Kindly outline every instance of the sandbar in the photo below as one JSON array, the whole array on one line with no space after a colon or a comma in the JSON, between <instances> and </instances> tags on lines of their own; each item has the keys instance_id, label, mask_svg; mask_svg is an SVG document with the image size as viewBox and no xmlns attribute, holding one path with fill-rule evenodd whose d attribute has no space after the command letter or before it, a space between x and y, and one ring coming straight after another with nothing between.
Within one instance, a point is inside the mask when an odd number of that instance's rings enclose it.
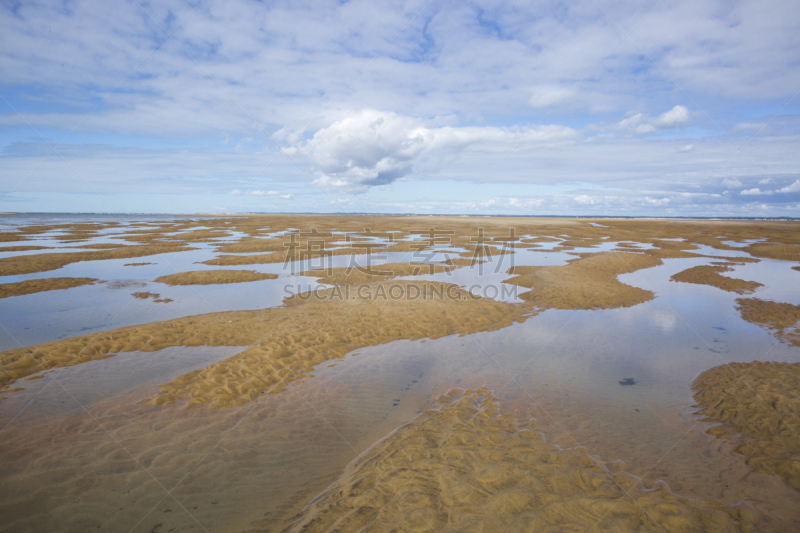
<instances>
[{"instance_id":1,"label":"sandbar","mask_svg":"<svg viewBox=\"0 0 800 533\"><path fill-rule=\"evenodd\" d=\"M237 283L257 281L269 279L276 279L279 275L268 273L260 273L255 271L245 270L204 270L202 271L195 271L181 272L156 278L154 281L173 286L178 285L200 285Z\"/></svg>"},{"instance_id":2,"label":"sandbar","mask_svg":"<svg viewBox=\"0 0 800 533\"><path fill-rule=\"evenodd\" d=\"M678 282L709 285L719 288L723 290L740 294L750 294L763 285L757 282L738 279L721 275L720 273L734 270L727 265L702 265L690 268L673 275L669 280Z\"/></svg>"},{"instance_id":3,"label":"sandbar","mask_svg":"<svg viewBox=\"0 0 800 533\"><path fill-rule=\"evenodd\" d=\"M45 291L66 289L86 285L92 284L98 280L94 278L74 278L63 277L59 278L48 278L29 280L14 283L0 284L0 298L24 295Z\"/></svg>"}]
</instances>

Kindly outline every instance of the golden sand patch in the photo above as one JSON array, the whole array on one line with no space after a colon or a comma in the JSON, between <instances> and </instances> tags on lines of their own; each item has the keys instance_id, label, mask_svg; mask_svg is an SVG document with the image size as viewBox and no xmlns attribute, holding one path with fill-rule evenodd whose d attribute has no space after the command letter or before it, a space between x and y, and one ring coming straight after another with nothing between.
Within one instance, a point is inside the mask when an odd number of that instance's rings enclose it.
<instances>
[{"instance_id":1,"label":"golden sand patch","mask_svg":"<svg viewBox=\"0 0 800 533\"><path fill-rule=\"evenodd\" d=\"M673 275L669 280L678 282L709 285L713 286L723 290L740 294L748 294L752 292L763 285L757 282L728 277L720 274L722 272L732 271L733 269L725 265L704 265L693 267Z\"/></svg>"},{"instance_id":2,"label":"golden sand patch","mask_svg":"<svg viewBox=\"0 0 800 533\"><path fill-rule=\"evenodd\" d=\"M424 275L445 272L451 272L456 268L478 264L482 262L461 258L453 258L439 264L429 264L409 262L405 263L388 263L379 265L356 267L345 267L341 268L309 270L301 273L302 275L319 277L319 283L334 285L368 283L386 280L398 277Z\"/></svg>"},{"instance_id":3,"label":"golden sand patch","mask_svg":"<svg viewBox=\"0 0 800 533\"><path fill-rule=\"evenodd\" d=\"M593 531L763 531L772 529L764 515L744 502L730 507L708 500L681 498L662 483L648 490L637 477L624 472L621 462L603 463L582 448L565 450L546 443L542 435L534 430L521 430L513 416L500 416L495 399L486 389L464 392L457 389L440 398L437 410L429 410L384 438L348 465L341 477L306 507L286 531L299 532L358 531L516 531L520 532Z\"/></svg>"},{"instance_id":4,"label":"golden sand patch","mask_svg":"<svg viewBox=\"0 0 800 533\"><path fill-rule=\"evenodd\" d=\"M662 264L660 260L649 255L623 252L606 252L595 254L584 254L563 266L522 266L510 268L509 273L516 276L504 282L533 289L518 296L527 301L539 308L580 309L603 309L632 306L650 300L654 297L652 292L621 283L617 278L618 274L628 273Z\"/></svg>"},{"instance_id":5,"label":"golden sand patch","mask_svg":"<svg viewBox=\"0 0 800 533\"><path fill-rule=\"evenodd\" d=\"M22 245L20 246L14 246L0 247L0 252L13 252L34 251L48 249L51 247L31 245Z\"/></svg>"},{"instance_id":6,"label":"golden sand patch","mask_svg":"<svg viewBox=\"0 0 800 533\"><path fill-rule=\"evenodd\" d=\"M0 385L7 385L17 379L48 369L109 357L116 353L136 350L155 351L170 346L250 346L246 350L230 358L183 376L163 386L153 401L158 404L185 401L190 404L207 403L220 407L245 403L266 392L280 392L286 384L306 375L316 364L341 357L358 348L382 344L402 339L438 338L451 335L497 330L525 319L525 311L520 307L473 296L451 284L428 282L403 281L393 283L410 292L414 288L429 297L391 299L391 287L388 283L363 286L372 290L351 293L350 298L338 297L336 289L319 292L313 297L308 293L287 299L285 307L252 311L222 312L122 328L0 353Z\"/></svg>"},{"instance_id":7,"label":"golden sand patch","mask_svg":"<svg viewBox=\"0 0 800 533\"><path fill-rule=\"evenodd\" d=\"M116 249L121 248L125 245L118 243L93 243L91 244L84 244L76 246L70 247L71 248L84 249L103 250Z\"/></svg>"},{"instance_id":8,"label":"golden sand patch","mask_svg":"<svg viewBox=\"0 0 800 533\"><path fill-rule=\"evenodd\" d=\"M662 248L655 248L643 251L648 255L661 259L672 258L700 258L705 256L686 250Z\"/></svg>"},{"instance_id":9,"label":"golden sand patch","mask_svg":"<svg viewBox=\"0 0 800 533\"><path fill-rule=\"evenodd\" d=\"M164 283L171 286L180 285L196 285L219 284L237 283L257 281L269 279L276 279L279 275L268 273L260 273L255 271L245 270L205 270L203 271L197 271L181 272L156 278L154 281Z\"/></svg>"},{"instance_id":10,"label":"golden sand patch","mask_svg":"<svg viewBox=\"0 0 800 533\"><path fill-rule=\"evenodd\" d=\"M83 261L129 258L184 251L189 249L181 245L158 245L135 245L119 247L115 249L86 252L58 253L45 253L32 255L16 256L0 259L0 276L16 275L53 270L60 268L68 264Z\"/></svg>"},{"instance_id":11,"label":"golden sand patch","mask_svg":"<svg viewBox=\"0 0 800 533\"><path fill-rule=\"evenodd\" d=\"M707 416L706 421L718 422L723 425L712 427L708 432L719 437L739 442L735 451L748 457L747 463L760 472L779 475L795 489L800 490L800 364L751 362L753 363L732 363L712 368L702 373L692 385L700 414Z\"/></svg>"},{"instance_id":12,"label":"golden sand patch","mask_svg":"<svg viewBox=\"0 0 800 533\"><path fill-rule=\"evenodd\" d=\"M221 245L216 248L217 252L228 254L247 253L283 252L286 253L287 249L285 245L288 240L280 238L274 239L244 238L237 242L233 243L228 243Z\"/></svg>"},{"instance_id":13,"label":"golden sand patch","mask_svg":"<svg viewBox=\"0 0 800 533\"><path fill-rule=\"evenodd\" d=\"M162 299L160 293L144 292L137 292L130 294L138 299L153 299L154 302L159 303L169 303L173 301L172 299L168 298L164 298Z\"/></svg>"},{"instance_id":14,"label":"golden sand patch","mask_svg":"<svg viewBox=\"0 0 800 533\"><path fill-rule=\"evenodd\" d=\"M751 244L742 249L754 256L774 259L794 261L800 261L800 245L796 244L770 243L759 243L755 244Z\"/></svg>"},{"instance_id":15,"label":"golden sand patch","mask_svg":"<svg viewBox=\"0 0 800 533\"><path fill-rule=\"evenodd\" d=\"M800 347L800 306L785 303L768 301L755 298L741 298L737 301L737 307L743 319L769 330L779 338Z\"/></svg>"},{"instance_id":16,"label":"golden sand patch","mask_svg":"<svg viewBox=\"0 0 800 533\"><path fill-rule=\"evenodd\" d=\"M49 278L29 280L14 283L0 284L0 298L30 294L45 291L65 289L94 283L98 280L94 278L76 278L62 277L60 278Z\"/></svg>"}]
</instances>

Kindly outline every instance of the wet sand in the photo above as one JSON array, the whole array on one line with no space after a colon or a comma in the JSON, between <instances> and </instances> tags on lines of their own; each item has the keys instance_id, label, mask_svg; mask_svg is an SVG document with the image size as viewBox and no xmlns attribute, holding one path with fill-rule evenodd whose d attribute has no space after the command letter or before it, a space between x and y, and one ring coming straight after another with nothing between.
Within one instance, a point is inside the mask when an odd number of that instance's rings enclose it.
<instances>
[{"instance_id":1,"label":"wet sand","mask_svg":"<svg viewBox=\"0 0 800 533\"><path fill-rule=\"evenodd\" d=\"M627 285L618 281L617 275L663 264L660 260L646 254L614 253L585 254L571 261L565 266L528 267L524 266L512 268L508 273L516 276L505 282L533 289L519 296L539 308L578 309L604 309L620 307L628 307L651 299L655 296L651 292Z\"/></svg>"},{"instance_id":2,"label":"wet sand","mask_svg":"<svg viewBox=\"0 0 800 533\"><path fill-rule=\"evenodd\" d=\"M31 255L18 256L0 259L0 276L7 276L49 271L63 267L68 264L83 261L102 260L139 257L184 251L189 248L181 245L171 245L155 244L152 245L124 246L107 250L88 252L56 253L46 253Z\"/></svg>"},{"instance_id":3,"label":"wet sand","mask_svg":"<svg viewBox=\"0 0 800 533\"><path fill-rule=\"evenodd\" d=\"M319 283L331 285L358 284L389 280L398 277L449 272L461 266L466 266L473 263L468 260L456 258L448 260L441 264L429 264L409 262L405 263L386 263L375 266L368 266L307 270L301 275L317 277Z\"/></svg>"},{"instance_id":4,"label":"wet sand","mask_svg":"<svg viewBox=\"0 0 800 533\"><path fill-rule=\"evenodd\" d=\"M245 270L205 270L203 271L197 271L181 272L164 276L158 277L154 281L173 286L178 285L197 285L220 284L249 282L277 278L277 274L262 273Z\"/></svg>"},{"instance_id":5,"label":"wet sand","mask_svg":"<svg viewBox=\"0 0 800 533\"><path fill-rule=\"evenodd\" d=\"M0 514L12 530L156 529L199 527L195 512L216 529L295 530L382 528L399 523L408 529L562 530L566 528L629 531L645 529L731 531L792 530L797 504L769 480L798 488L796 424L797 372L792 365L728 365L707 371L695 383L696 398L706 418L722 423L710 432L724 438L716 451L664 405L658 418L686 429L691 441L674 444L684 454L703 452L714 457L713 467L697 462L697 482L691 468L663 472L652 453L633 458L628 448L612 444L620 436L611 428L596 433L587 450L571 448L559 424L525 422L533 407L523 398L502 398L519 418L501 417L488 390L455 393L419 419L411 408L357 433L357 445L337 443L346 406L315 399L320 364L337 364L351 351L403 340L422 340L495 331L536 318L547 309L609 311L656 300L660 294L621 282L618 276L656 267L677 258L717 261L675 273L671 280L742 294L758 293L759 283L722 276L733 265L765 259L800 261L800 231L797 223L602 219L597 221L567 219L263 215L185 218L122 224L111 222L28 225L0 233L0 242L24 242L5 251L37 252L50 242L94 251L46 252L0 259L0 275L19 276L51 271L82 261L104 261L208 248L215 256L202 262L209 265L272 265L293 260L387 252L405 253L408 261L376 266L381 277L350 268L299 271L336 287L287 298L280 307L204 314L120 328L0 353L0 383L7 398L32 375L41 381L67 367L134 351L151 352L179 346L246 346L241 353L180 376L133 398L118 398L49 422L24 415L14 421L16 434L5 434L4 501ZM415 254L449 247L457 257L433 267L437 275L490 258L512 247L541 254L572 252L574 259L552 266L520 265L508 270L508 283L529 289L517 304L476 297L450 283L390 279L430 273L413 264ZM736 300L742 318L799 347L800 306L754 298ZM147 277L170 286L257 282L278 276L260 271L219 269ZM550 409L591 427L593 397L575 392ZM237 515L236 527L225 525L213 487L216 478L231 486L225 516ZM392 299L392 284L446 297ZM250 457L263 450L274 451L266 471L250 468ZM593 456L601 450L605 460L628 459L644 481L626 473L621 463L606 463ZM180 498L171 500L160 488L181 484L183 474L190 480ZM13 287L58 285L60 277L6 283ZM716 501L683 498L655 481L671 474L677 494L709 497ZM229 430L239 442L214 449L213 437ZM141 301L167 303L158 292L133 293ZM335 426L306 425L322 412ZM734 495L756 499L757 507L729 500ZM294 445L309 453L281 461ZM345 464L388 433L385 438L345 468ZM299 470L305 478L286 480ZM454 385L442 382L439 393ZM281 421L266 427L271 416ZM321 441L319 431L332 431Z\"/></svg>"},{"instance_id":6,"label":"wet sand","mask_svg":"<svg viewBox=\"0 0 800 533\"><path fill-rule=\"evenodd\" d=\"M744 320L758 325L772 332L780 339L800 347L800 306L785 303L762 300L755 298L739 298L737 302L737 307Z\"/></svg>"},{"instance_id":7,"label":"wet sand","mask_svg":"<svg viewBox=\"0 0 800 533\"><path fill-rule=\"evenodd\" d=\"M625 472L623 463L605 463L583 448L563 449L546 443L542 435L533 429L520 430L515 418L501 415L489 390L466 391L454 390L440 399L437 409L426 412L383 439L350 464L338 480L310 503L287 531L319 532L328 531L623 531L760 531L777 530L756 509L744 503L730 507L706 500L681 498L662 483L648 489L639 479Z\"/></svg>"},{"instance_id":8,"label":"wet sand","mask_svg":"<svg viewBox=\"0 0 800 533\"><path fill-rule=\"evenodd\" d=\"M688 269L672 276L670 280L679 282L709 285L731 292L742 294L750 294L763 285L757 282L742 280L721 275L722 272L727 272L733 270L729 265L703 265Z\"/></svg>"},{"instance_id":9,"label":"wet sand","mask_svg":"<svg viewBox=\"0 0 800 533\"><path fill-rule=\"evenodd\" d=\"M709 429L709 433L736 443L735 452L748 457L747 463L760 472L778 475L800 492L800 364L754 362L750 363L733 363L713 368L700 375L693 385L700 413L710 420L722 424Z\"/></svg>"},{"instance_id":10,"label":"wet sand","mask_svg":"<svg viewBox=\"0 0 800 533\"><path fill-rule=\"evenodd\" d=\"M130 351L156 351L168 346L250 346L247 350L227 360L186 375L163 386L154 401L158 404L185 401L189 404L210 403L216 407L236 405L250 401L267 392L279 392L290 382L305 376L316 364L339 357L359 347L382 344L400 339L437 338L454 334L465 334L502 328L524 319L524 308L473 296L453 285L425 282L403 282L398 284L380 283L362 286L357 290L343 292L331 289L288 299L284 308L209 314L127 328L3 352L0 356L0 384L7 385L20 378L45 370L108 357L116 353ZM391 299L393 289L418 296Z\"/></svg>"},{"instance_id":11,"label":"wet sand","mask_svg":"<svg viewBox=\"0 0 800 533\"><path fill-rule=\"evenodd\" d=\"M66 289L94 283L99 280L92 278L46 278L44 279L30 280L13 283L0 284L0 298L4 298L29 294L45 291Z\"/></svg>"}]
</instances>

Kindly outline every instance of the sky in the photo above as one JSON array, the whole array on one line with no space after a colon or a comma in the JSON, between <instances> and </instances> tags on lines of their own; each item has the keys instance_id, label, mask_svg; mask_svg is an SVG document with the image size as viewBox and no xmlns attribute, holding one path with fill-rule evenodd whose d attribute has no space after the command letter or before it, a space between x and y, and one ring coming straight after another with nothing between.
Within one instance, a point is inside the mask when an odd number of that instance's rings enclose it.
<instances>
[{"instance_id":1,"label":"sky","mask_svg":"<svg viewBox=\"0 0 800 533\"><path fill-rule=\"evenodd\" d=\"M4 1L0 9L0 212L205 213L276 212L633 216L800 216L800 3L795 0L720 1L480 1L460 0L264 2L256 1Z\"/></svg>"}]
</instances>

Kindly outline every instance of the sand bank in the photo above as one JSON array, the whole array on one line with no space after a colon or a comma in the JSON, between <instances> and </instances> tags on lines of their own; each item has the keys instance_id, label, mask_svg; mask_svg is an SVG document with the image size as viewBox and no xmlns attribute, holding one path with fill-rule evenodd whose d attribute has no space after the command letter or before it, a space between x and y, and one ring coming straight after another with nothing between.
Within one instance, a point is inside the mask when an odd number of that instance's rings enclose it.
<instances>
[{"instance_id":1,"label":"sand bank","mask_svg":"<svg viewBox=\"0 0 800 533\"><path fill-rule=\"evenodd\" d=\"M276 279L278 276L274 274L245 270L206 270L202 271L197 271L181 272L156 278L154 281L173 286L178 285L198 285L219 284L236 283L258 281L268 279Z\"/></svg>"},{"instance_id":2,"label":"sand bank","mask_svg":"<svg viewBox=\"0 0 800 533\"><path fill-rule=\"evenodd\" d=\"M92 284L99 280L92 278L72 278L65 277L61 278L48 278L22 281L14 283L0 284L0 298L30 294L45 291L65 289L85 285Z\"/></svg>"},{"instance_id":3,"label":"sand bank","mask_svg":"<svg viewBox=\"0 0 800 533\"><path fill-rule=\"evenodd\" d=\"M565 251L580 247L593 247L603 242L652 244L654 248L645 252L656 257L693 257L698 244L725 250L745 251L755 256L800 261L800 241L798 224L791 222L765 222L602 219L600 226L587 219L539 219L520 217L401 217L354 215L248 215L141 222L129 224L124 232L115 234L109 238L136 244L106 250L108 243L90 244L107 253L74 255L68 260L61 254L40 254L39 259L9 258L0 260L0 275L51 270L75 260L98 260L122 257L134 257L183 249L193 243L204 242L215 244L220 253L260 253L253 256L221 256L206 264L230 265L284 262L288 250L307 251L321 244L334 255L364 252L371 250L412 252L435 245L468 247L514 244L522 249L528 243L561 241L554 250ZM118 222L100 223L35 225L21 227L13 231L0 232L0 241L9 242L35 238L46 232L60 231L64 233L52 238L81 242L101 235L100 231L121 228ZM365 237L391 239L383 245L364 241ZM162 250L144 251L151 246L164 247ZM295 236L274 236L280 232L289 232ZM399 241L416 235L417 241ZM228 241L238 233L238 241ZM742 244L733 247L730 242Z\"/></svg>"},{"instance_id":4,"label":"sand bank","mask_svg":"<svg viewBox=\"0 0 800 533\"><path fill-rule=\"evenodd\" d=\"M540 432L520 429L514 417L500 416L494 398L487 390L467 391L454 390L439 400L438 410L429 410L384 438L348 465L342 476L306 507L288 531L320 532L327 531L651 531L764 531L772 529L763 514L745 503L729 507L708 500L681 498L662 483L649 490L637 478L625 472L622 462L604 463L582 448L564 450L546 443Z\"/></svg>"},{"instance_id":5,"label":"sand bank","mask_svg":"<svg viewBox=\"0 0 800 533\"><path fill-rule=\"evenodd\" d=\"M130 294L135 298L144 300L151 299L157 303L169 303L173 301L172 299L168 298L161 298L160 293L144 292L135 292Z\"/></svg>"},{"instance_id":6,"label":"sand bank","mask_svg":"<svg viewBox=\"0 0 800 533\"><path fill-rule=\"evenodd\" d=\"M445 272L450 272L455 269L473 263L466 259L456 258L441 264L428 264L408 262L404 263L391 263L369 266L326 269L319 269L304 271L302 275L319 277L319 283L335 285L346 284L356 284L387 280L397 277L422 275ZM481 262L476 260L476 264Z\"/></svg>"},{"instance_id":7,"label":"sand bank","mask_svg":"<svg viewBox=\"0 0 800 533\"><path fill-rule=\"evenodd\" d=\"M563 266L522 266L510 268L509 273L516 276L504 282L533 289L518 296L539 308L580 309L602 309L631 306L650 300L654 297L652 292L621 283L617 278L618 274L628 273L662 264L660 260L649 255L620 252L610 252L594 254L584 254Z\"/></svg>"},{"instance_id":8,"label":"sand bank","mask_svg":"<svg viewBox=\"0 0 800 533\"><path fill-rule=\"evenodd\" d=\"M796 346L800 346L800 306L785 303L768 301L755 298L739 298L737 302L737 308L740 312L743 319L769 330L779 338Z\"/></svg>"},{"instance_id":9,"label":"sand bank","mask_svg":"<svg viewBox=\"0 0 800 533\"><path fill-rule=\"evenodd\" d=\"M728 277L720 274L722 272L732 271L733 269L725 265L704 265L690 268L673 275L669 280L678 282L709 285L719 288L723 290L740 294L747 294L751 293L763 285L757 282Z\"/></svg>"},{"instance_id":10,"label":"sand bank","mask_svg":"<svg viewBox=\"0 0 800 533\"><path fill-rule=\"evenodd\" d=\"M83 261L129 258L184 251L189 249L181 245L169 245L155 244L153 245L139 245L123 246L112 249L88 252L54 253L46 253L11 257L0 259L0 276L27 274L58 269L68 264Z\"/></svg>"},{"instance_id":11,"label":"sand bank","mask_svg":"<svg viewBox=\"0 0 800 533\"><path fill-rule=\"evenodd\" d=\"M285 307L270 309L207 314L119 329L0 353L0 385L7 385L15 380L43 370L109 357L116 353L135 350L154 351L169 346L250 346L242 353L199 371L187 374L163 386L153 401L157 404L188 400L189 404L210 403L216 407L245 403L266 392L279 392L288 383L305 375L317 364L340 357L360 347L383 344L400 339L436 338L499 329L525 319L525 311L522 307L473 296L451 284L403 281L379 283L363 286L369 290L344 293L335 289L287 298ZM393 298L394 286L411 293L435 295L423 298Z\"/></svg>"},{"instance_id":12,"label":"sand bank","mask_svg":"<svg viewBox=\"0 0 800 533\"><path fill-rule=\"evenodd\" d=\"M31 245L22 245L20 246L12 246L0 247L0 252L13 252L34 251L48 249L51 247Z\"/></svg>"},{"instance_id":13,"label":"sand bank","mask_svg":"<svg viewBox=\"0 0 800 533\"><path fill-rule=\"evenodd\" d=\"M738 443L735 451L748 457L747 463L760 472L779 475L795 489L800 490L800 364L754 362L750 363L732 363L712 368L702 373L693 384L694 395L701 414L707 417L707 421L718 422L722 424L707 431L712 434Z\"/></svg>"}]
</instances>

